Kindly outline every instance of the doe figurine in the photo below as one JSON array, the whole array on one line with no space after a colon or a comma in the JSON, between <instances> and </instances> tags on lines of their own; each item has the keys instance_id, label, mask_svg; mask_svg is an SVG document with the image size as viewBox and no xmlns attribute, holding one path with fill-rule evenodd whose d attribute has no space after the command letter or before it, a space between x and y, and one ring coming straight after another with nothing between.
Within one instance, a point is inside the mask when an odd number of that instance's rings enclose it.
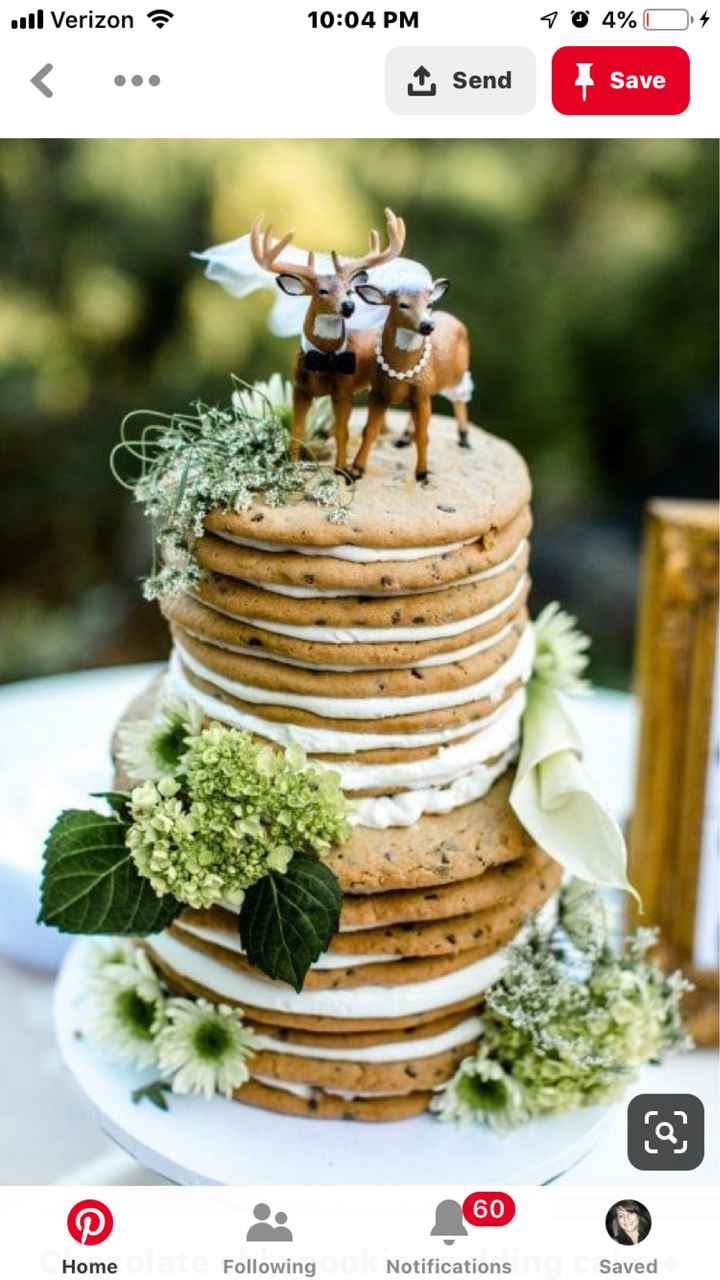
<instances>
[{"instance_id":1,"label":"doe figurine","mask_svg":"<svg viewBox=\"0 0 720 1280\"><path fill-rule=\"evenodd\" d=\"M448 312L433 312L433 306L443 298L449 287L448 279L432 280L429 272L418 264L403 261L398 267L397 279L386 278L382 284L359 281L356 286L358 294L367 304L389 308L387 318L375 344L375 369L370 391L368 416L361 443L350 471L356 479L363 475L371 452L383 427L387 409L392 406L407 404L411 412L412 437L407 433L397 442L399 446L414 441L416 450L416 479L424 483L428 477L428 429L432 411L432 397L440 394L451 401L458 426L458 444L469 449L468 404L474 391L470 371L470 342L466 326Z\"/></svg>"}]
</instances>

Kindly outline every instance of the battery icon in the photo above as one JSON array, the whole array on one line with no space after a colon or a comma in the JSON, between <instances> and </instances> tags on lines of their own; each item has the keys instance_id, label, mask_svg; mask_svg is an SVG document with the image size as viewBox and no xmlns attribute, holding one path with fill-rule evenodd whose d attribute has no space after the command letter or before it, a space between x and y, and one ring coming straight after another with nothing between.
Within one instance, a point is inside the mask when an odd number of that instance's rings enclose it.
<instances>
[{"instance_id":1,"label":"battery icon","mask_svg":"<svg viewBox=\"0 0 720 1280\"><path fill-rule=\"evenodd\" d=\"M690 23L690 15L688 9L678 8L653 8L643 10L643 25L645 30L652 31L683 31L689 29Z\"/></svg>"}]
</instances>

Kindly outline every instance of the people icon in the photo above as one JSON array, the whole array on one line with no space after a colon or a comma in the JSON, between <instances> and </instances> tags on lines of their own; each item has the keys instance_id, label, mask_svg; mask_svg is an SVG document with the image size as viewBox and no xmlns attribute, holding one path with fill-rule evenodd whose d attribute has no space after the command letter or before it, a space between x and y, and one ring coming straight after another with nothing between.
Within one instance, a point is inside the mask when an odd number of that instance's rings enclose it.
<instances>
[{"instance_id":1,"label":"people icon","mask_svg":"<svg viewBox=\"0 0 720 1280\"><path fill-rule=\"evenodd\" d=\"M253 1208L254 1223L249 1229L246 1236L246 1242L292 1242L293 1238L292 1232L286 1225L289 1216L282 1211L275 1214L275 1225L269 1221L271 1213L271 1207L264 1203L259 1203Z\"/></svg>"},{"instance_id":2,"label":"people icon","mask_svg":"<svg viewBox=\"0 0 720 1280\"><path fill-rule=\"evenodd\" d=\"M278 1212L275 1216L275 1221L277 1225L274 1237L275 1240L292 1242L293 1238L291 1230L285 1225L287 1222L287 1214L283 1212Z\"/></svg>"}]
</instances>

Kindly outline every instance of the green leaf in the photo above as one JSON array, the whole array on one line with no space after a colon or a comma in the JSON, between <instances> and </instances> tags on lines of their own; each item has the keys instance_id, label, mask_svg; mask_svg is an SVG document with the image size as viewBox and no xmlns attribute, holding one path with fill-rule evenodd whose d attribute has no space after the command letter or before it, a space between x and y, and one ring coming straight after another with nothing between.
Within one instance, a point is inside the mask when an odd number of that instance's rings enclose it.
<instances>
[{"instance_id":1,"label":"green leaf","mask_svg":"<svg viewBox=\"0 0 720 1280\"><path fill-rule=\"evenodd\" d=\"M321 862L305 854L296 854L284 874L271 872L253 885L246 893L239 919L241 942L251 963L272 978L287 981L297 992L301 991L307 971L327 947L338 928L342 894L334 873Z\"/></svg>"},{"instance_id":2,"label":"green leaf","mask_svg":"<svg viewBox=\"0 0 720 1280\"><path fill-rule=\"evenodd\" d=\"M169 895L159 898L147 880L138 873L125 842L127 826L115 816L102 815L91 811L67 810L60 815L50 832L46 843L39 922L55 927L62 932L76 934L148 935L162 931L183 910L182 905Z\"/></svg>"},{"instance_id":3,"label":"green leaf","mask_svg":"<svg viewBox=\"0 0 720 1280\"><path fill-rule=\"evenodd\" d=\"M172 1091L172 1086L167 1080L157 1079L132 1091L131 1100L136 1105L140 1104L143 1100L147 1100L162 1111L168 1112L169 1108L164 1094Z\"/></svg>"},{"instance_id":4,"label":"green leaf","mask_svg":"<svg viewBox=\"0 0 720 1280\"><path fill-rule=\"evenodd\" d=\"M91 793L92 798L104 799L112 811L125 823L131 821L130 796L128 792L107 792Z\"/></svg>"}]
</instances>

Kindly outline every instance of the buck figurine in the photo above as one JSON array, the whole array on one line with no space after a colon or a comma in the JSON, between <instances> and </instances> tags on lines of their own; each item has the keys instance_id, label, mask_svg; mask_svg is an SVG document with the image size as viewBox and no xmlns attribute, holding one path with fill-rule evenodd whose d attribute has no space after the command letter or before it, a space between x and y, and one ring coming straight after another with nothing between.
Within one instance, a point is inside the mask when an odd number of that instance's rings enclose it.
<instances>
[{"instance_id":1,"label":"buck figurine","mask_svg":"<svg viewBox=\"0 0 720 1280\"><path fill-rule=\"evenodd\" d=\"M347 470L348 426L354 396L369 387L375 367L375 336L372 330L350 331L347 322L357 309L353 294L359 285L368 282L368 272L393 260L401 253L405 239L404 221L386 208L388 246L381 250L379 234L374 230L370 233L369 251L364 257L345 261L334 251L331 256L333 271L329 273L317 271L315 254L309 251L305 265L283 260L282 255L294 236L292 231L279 239L274 239L272 227L262 232L262 218L255 221L249 238L252 254L259 267L275 274L278 287L292 297L307 296L309 303L302 327L301 348L296 357L293 373L293 417L291 437L291 455L297 458L303 440L307 416L313 399L320 396L330 396L333 405L337 471Z\"/></svg>"},{"instance_id":2,"label":"buck figurine","mask_svg":"<svg viewBox=\"0 0 720 1280\"><path fill-rule=\"evenodd\" d=\"M468 403L472 396L473 384L469 370L470 350L468 331L460 321L446 312L433 313L433 306L443 298L450 284L446 279L433 280L424 267L405 261L397 266L397 280L385 279L383 288L377 283L358 281L357 292L367 304L390 308L384 326L376 339L375 352L376 365L370 393L368 416L360 447L350 471L356 479L362 476L390 406L409 404L413 433L399 438L398 445L409 444L413 437L416 449L416 479L423 483L428 477L428 427L432 412L432 396L441 394L452 402L458 429L458 444L469 449Z\"/></svg>"}]
</instances>

